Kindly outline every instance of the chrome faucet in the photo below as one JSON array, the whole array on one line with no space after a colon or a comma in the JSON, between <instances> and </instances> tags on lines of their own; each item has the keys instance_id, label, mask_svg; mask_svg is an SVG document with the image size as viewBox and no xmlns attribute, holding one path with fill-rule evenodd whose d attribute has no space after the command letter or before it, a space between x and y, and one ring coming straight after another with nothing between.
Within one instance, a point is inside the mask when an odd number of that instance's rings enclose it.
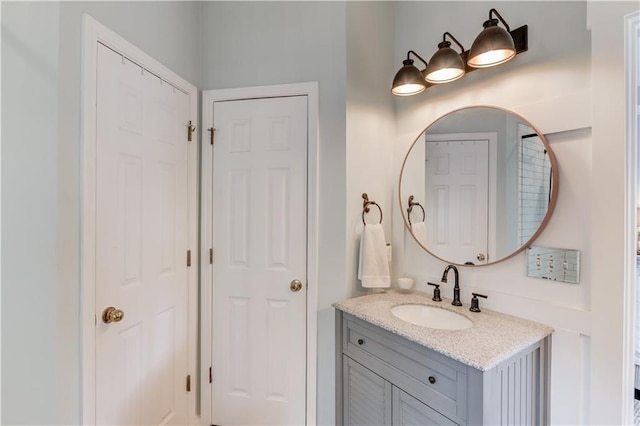
<instances>
[{"instance_id":1,"label":"chrome faucet","mask_svg":"<svg viewBox=\"0 0 640 426\"><path fill-rule=\"evenodd\" d=\"M452 305L457 306L462 306L460 299L459 275L457 267L456 266L449 264L445 269L441 281L447 284L447 276L449 271L453 268L454 274L454 295Z\"/></svg>"}]
</instances>

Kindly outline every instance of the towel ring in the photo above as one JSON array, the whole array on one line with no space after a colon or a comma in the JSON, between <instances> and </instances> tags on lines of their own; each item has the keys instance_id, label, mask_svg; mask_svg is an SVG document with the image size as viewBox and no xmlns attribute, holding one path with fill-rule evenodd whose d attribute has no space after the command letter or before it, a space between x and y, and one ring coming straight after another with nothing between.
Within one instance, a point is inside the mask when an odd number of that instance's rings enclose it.
<instances>
[{"instance_id":1,"label":"towel ring","mask_svg":"<svg viewBox=\"0 0 640 426\"><path fill-rule=\"evenodd\" d=\"M407 216L410 228L412 224L410 216L412 212L414 206L418 206L422 210L423 216L423 222L424 222L426 218L426 214L424 209L422 205L418 202L414 202L414 196L410 194L408 201Z\"/></svg>"},{"instance_id":2,"label":"towel ring","mask_svg":"<svg viewBox=\"0 0 640 426\"><path fill-rule=\"evenodd\" d=\"M381 207L374 201L369 201L368 194L364 193L363 192L362 197L364 201L363 202L362 220L364 225L366 225L367 224L365 220L365 214L370 212L370 208L369 207L370 205L374 205L378 208L380 215L380 224L382 223L382 219L383 215Z\"/></svg>"}]
</instances>

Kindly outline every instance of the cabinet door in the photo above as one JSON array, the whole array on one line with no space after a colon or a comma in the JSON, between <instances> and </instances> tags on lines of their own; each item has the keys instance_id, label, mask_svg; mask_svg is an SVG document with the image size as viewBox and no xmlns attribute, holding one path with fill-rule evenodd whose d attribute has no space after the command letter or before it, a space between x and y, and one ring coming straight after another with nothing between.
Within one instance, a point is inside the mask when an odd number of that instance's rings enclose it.
<instances>
[{"instance_id":1,"label":"cabinet door","mask_svg":"<svg viewBox=\"0 0 640 426\"><path fill-rule=\"evenodd\" d=\"M343 355L343 425L368 426L391 425L391 406L392 388L391 384L370 370L348 357Z\"/></svg>"},{"instance_id":2,"label":"cabinet door","mask_svg":"<svg viewBox=\"0 0 640 426\"><path fill-rule=\"evenodd\" d=\"M393 387L393 426L415 426L438 425L457 425L455 423L423 403L398 388Z\"/></svg>"}]
</instances>

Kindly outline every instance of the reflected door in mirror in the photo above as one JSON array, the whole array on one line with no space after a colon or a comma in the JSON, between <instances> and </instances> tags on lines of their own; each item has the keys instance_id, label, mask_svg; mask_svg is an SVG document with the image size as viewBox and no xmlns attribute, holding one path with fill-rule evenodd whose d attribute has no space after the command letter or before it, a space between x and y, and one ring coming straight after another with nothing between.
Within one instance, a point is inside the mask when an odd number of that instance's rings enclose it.
<instances>
[{"instance_id":1,"label":"reflected door in mirror","mask_svg":"<svg viewBox=\"0 0 640 426\"><path fill-rule=\"evenodd\" d=\"M425 187L427 235L431 235L430 248L437 257L451 260L456 263L486 263L488 250L487 225L489 214L489 166L489 139L474 139L472 135L467 138L450 138L446 135L441 135L437 140L426 141Z\"/></svg>"}]
</instances>

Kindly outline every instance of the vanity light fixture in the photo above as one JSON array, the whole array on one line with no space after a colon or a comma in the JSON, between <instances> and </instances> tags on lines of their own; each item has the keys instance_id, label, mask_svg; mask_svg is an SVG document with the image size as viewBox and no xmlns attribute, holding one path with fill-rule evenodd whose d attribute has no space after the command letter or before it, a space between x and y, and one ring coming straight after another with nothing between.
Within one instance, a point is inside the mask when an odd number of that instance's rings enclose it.
<instances>
[{"instance_id":1,"label":"vanity light fixture","mask_svg":"<svg viewBox=\"0 0 640 426\"><path fill-rule=\"evenodd\" d=\"M485 68L501 64L515 57L516 53L516 47L508 25L502 17L496 10L492 8L489 13L489 19L483 23L484 29L475 39L469 54L468 65L475 68ZM498 26L499 21L503 24L504 28ZM492 18L493 13L498 19Z\"/></svg>"},{"instance_id":2,"label":"vanity light fixture","mask_svg":"<svg viewBox=\"0 0 640 426\"><path fill-rule=\"evenodd\" d=\"M470 50L465 51L461 43L448 32L444 32L442 42L438 44L438 49L428 63L413 50L408 50L407 59L403 61L403 66L395 75L391 90L394 95L401 96L408 96L420 93L432 85L454 81L479 68L487 68L507 62L518 54L528 50L528 26L524 25L511 31L506 22L496 10L492 8L489 13L489 19L483 23L484 29L476 38ZM410 57L411 53L426 65L426 69L421 72L413 65L414 61ZM451 42L446 39L448 37L460 47L461 53L457 53L451 46ZM504 27L498 26L500 22Z\"/></svg>"},{"instance_id":3,"label":"vanity light fixture","mask_svg":"<svg viewBox=\"0 0 640 426\"><path fill-rule=\"evenodd\" d=\"M457 80L465 74L465 62L462 56L465 50L463 46L448 32L443 33L443 40L438 45L438 50L431 58L426 69L425 78L427 82L435 84L445 83ZM460 47L460 54L451 48L451 42L446 40L446 35Z\"/></svg>"},{"instance_id":4,"label":"vanity light fixture","mask_svg":"<svg viewBox=\"0 0 640 426\"><path fill-rule=\"evenodd\" d=\"M424 76L422 72L418 68L413 65L414 61L408 56L412 54L424 63L425 67L427 66L427 62L415 52L412 50L407 51L407 59L403 61L403 66L396 74L394 78L391 91L394 95L401 96L409 96L423 92L426 88Z\"/></svg>"}]
</instances>

